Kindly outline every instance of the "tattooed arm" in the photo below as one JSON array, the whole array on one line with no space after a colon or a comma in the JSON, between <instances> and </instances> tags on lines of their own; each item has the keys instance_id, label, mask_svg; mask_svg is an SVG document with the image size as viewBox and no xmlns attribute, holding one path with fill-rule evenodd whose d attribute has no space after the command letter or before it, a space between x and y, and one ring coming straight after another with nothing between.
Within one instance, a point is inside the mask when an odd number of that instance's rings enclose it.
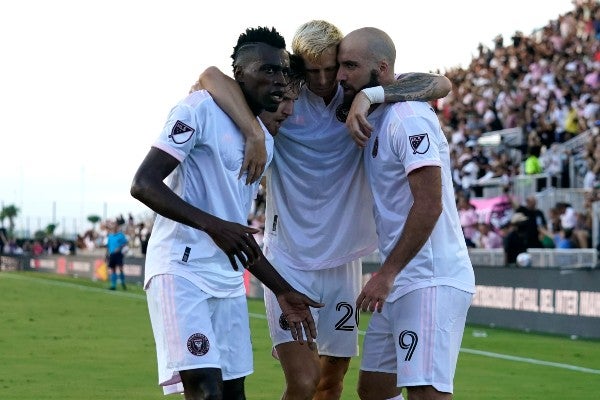
<instances>
[{"instance_id":1,"label":"tattooed arm","mask_svg":"<svg viewBox=\"0 0 600 400\"><path fill-rule=\"evenodd\" d=\"M443 75L424 73L406 73L398 76L395 82L391 84L383 86L385 102L389 103L403 101L429 101L445 97L450 91L452 87L450 80ZM346 120L346 124L350 134L359 147L365 147L373 129L371 125L367 120L367 115L372 104L363 92L359 92L356 96L353 101Z\"/></svg>"}]
</instances>

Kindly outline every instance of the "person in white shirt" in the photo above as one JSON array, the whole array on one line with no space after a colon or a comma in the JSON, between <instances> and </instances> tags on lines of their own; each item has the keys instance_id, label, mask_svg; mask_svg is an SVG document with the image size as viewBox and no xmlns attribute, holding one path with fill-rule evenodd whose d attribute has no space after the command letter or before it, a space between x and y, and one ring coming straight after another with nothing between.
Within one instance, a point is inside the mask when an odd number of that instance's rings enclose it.
<instances>
[{"instance_id":1,"label":"person in white shirt","mask_svg":"<svg viewBox=\"0 0 600 400\"><path fill-rule=\"evenodd\" d=\"M326 21L314 20L304 24L297 30L292 43L293 52L304 60L306 71L306 84L302 87L292 115L282 125L275 141L273 161L267 173L267 191L264 248L265 254L282 275L298 289L326 304L322 309L313 309L319 336L316 349L294 343L272 293L265 290L268 321L275 354L279 359L286 377L285 399L339 399L343 389L343 380L352 356L358 355L358 340L357 313L353 305L362 283L362 265L360 259L376 250L375 226L371 212L372 202L361 159L361 152L348 135L349 131L360 131L360 121L343 101L343 92L336 80L337 66L337 46L343 36L337 27ZM440 75L414 73L402 75L385 88L386 101L400 101L417 98L427 100L445 96L451 87L448 79ZM229 95L236 88L226 76L213 68L201 74L200 82L243 131L256 125L247 111L244 117L239 115L244 106Z\"/></svg>"},{"instance_id":2,"label":"person in white shirt","mask_svg":"<svg viewBox=\"0 0 600 400\"><path fill-rule=\"evenodd\" d=\"M357 392L362 400L402 399L401 388L406 387L410 400L451 399L454 374L467 314L475 288L473 270L461 229L453 190L448 142L441 128L437 115L428 103L409 101L375 107L369 117L370 137L367 142L356 140L357 144L364 147L364 162L374 201L374 211L382 265L366 284L356 300L357 309L373 312L365 337ZM362 28L345 36L338 49L338 77L348 103L360 92L374 103L381 102L382 86L394 81L395 45L387 33L375 28Z\"/></svg>"},{"instance_id":3,"label":"person in white shirt","mask_svg":"<svg viewBox=\"0 0 600 400\"><path fill-rule=\"evenodd\" d=\"M258 184L246 185L238 176L244 155L245 139L239 129L216 104L208 92L201 90L190 94L173 108L162 131L136 172L131 187L131 195L158 213L147 248L144 285L156 346L160 384L165 394L183 392L187 400L214 399L244 400L244 377L253 372L252 349L243 273L238 264L246 268L275 293L294 340L304 343L304 338L311 344L316 335L316 327L309 308L323 306L300 293L281 277L262 254L252 235L258 231L245 225ZM261 27L247 30L239 38L232 57L236 83L243 93L242 97L255 117L263 110L276 111L284 96L288 81L289 59L284 40L276 30ZM273 141L268 133L265 137L267 154L271 158Z\"/></svg>"}]
</instances>

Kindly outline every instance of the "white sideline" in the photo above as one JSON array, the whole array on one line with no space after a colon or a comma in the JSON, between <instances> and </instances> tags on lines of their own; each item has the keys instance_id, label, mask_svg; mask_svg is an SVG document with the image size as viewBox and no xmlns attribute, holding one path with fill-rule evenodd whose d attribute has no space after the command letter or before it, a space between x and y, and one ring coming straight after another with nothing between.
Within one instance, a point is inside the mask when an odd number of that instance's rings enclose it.
<instances>
[{"instance_id":1,"label":"white sideline","mask_svg":"<svg viewBox=\"0 0 600 400\"><path fill-rule=\"evenodd\" d=\"M600 370L560 363L546 361L529 358L508 355L466 348L461 348L460 352L487 357L507 360L512 361L552 367L587 373L596 374L600 375ZM144 295L120 291L110 291L104 288L99 288L80 285L72 283L42 279L8 273L0 273L0 278L7 278L34 281L49 285L72 288L85 291L103 293L107 295L119 296L141 300L147 299ZM267 319L265 314L249 313L249 317L260 319ZM359 331L359 335L364 335L365 331Z\"/></svg>"}]
</instances>

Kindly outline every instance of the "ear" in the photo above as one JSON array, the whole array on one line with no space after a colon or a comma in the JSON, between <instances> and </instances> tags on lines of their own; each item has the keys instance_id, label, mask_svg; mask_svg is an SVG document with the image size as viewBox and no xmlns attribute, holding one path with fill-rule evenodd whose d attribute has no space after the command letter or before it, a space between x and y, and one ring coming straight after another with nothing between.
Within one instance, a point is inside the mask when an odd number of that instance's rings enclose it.
<instances>
[{"instance_id":1,"label":"ear","mask_svg":"<svg viewBox=\"0 0 600 400\"><path fill-rule=\"evenodd\" d=\"M385 75L389 73L390 64L385 60L382 60L379 64L378 68L381 75Z\"/></svg>"},{"instance_id":2,"label":"ear","mask_svg":"<svg viewBox=\"0 0 600 400\"><path fill-rule=\"evenodd\" d=\"M237 81L241 81L243 77L243 68L242 68L239 66L235 66L233 71L234 73L234 79Z\"/></svg>"}]
</instances>

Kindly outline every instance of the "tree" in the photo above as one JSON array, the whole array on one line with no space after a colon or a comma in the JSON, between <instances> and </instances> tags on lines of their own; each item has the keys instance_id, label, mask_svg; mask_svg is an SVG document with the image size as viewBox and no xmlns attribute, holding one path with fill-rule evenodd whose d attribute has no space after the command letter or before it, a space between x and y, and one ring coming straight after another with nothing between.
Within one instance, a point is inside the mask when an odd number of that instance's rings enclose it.
<instances>
[{"instance_id":1,"label":"tree","mask_svg":"<svg viewBox=\"0 0 600 400\"><path fill-rule=\"evenodd\" d=\"M94 231L96 229L96 225L101 219L101 217L97 215L89 215L87 218L87 219L93 226Z\"/></svg>"},{"instance_id":2,"label":"tree","mask_svg":"<svg viewBox=\"0 0 600 400\"><path fill-rule=\"evenodd\" d=\"M46 232L47 237L53 237L55 231L58 226L58 224L48 224L45 229L45 234Z\"/></svg>"},{"instance_id":3,"label":"tree","mask_svg":"<svg viewBox=\"0 0 600 400\"><path fill-rule=\"evenodd\" d=\"M0 211L0 220L3 226L4 224L4 219L8 218L9 222L9 231L11 234L14 230L15 226L15 219L18 215L20 211L15 205L7 205L9 206L4 206Z\"/></svg>"}]
</instances>

